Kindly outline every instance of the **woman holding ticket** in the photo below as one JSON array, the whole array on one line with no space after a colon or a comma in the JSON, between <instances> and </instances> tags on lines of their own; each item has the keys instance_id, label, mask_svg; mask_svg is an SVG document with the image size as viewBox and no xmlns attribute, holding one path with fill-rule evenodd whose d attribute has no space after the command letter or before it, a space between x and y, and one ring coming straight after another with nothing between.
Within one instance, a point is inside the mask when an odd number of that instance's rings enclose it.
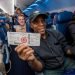
<instances>
[{"instance_id":1,"label":"woman holding ticket","mask_svg":"<svg viewBox=\"0 0 75 75\"><path fill-rule=\"evenodd\" d=\"M40 46L36 46L30 47L24 44L21 44L16 47L15 50L20 58L23 60L28 62L31 67L32 68L36 71L41 71L45 74L43 75L62 75L64 74L64 70L71 69L75 69L75 61L73 61L73 60L69 58L64 56L65 54L68 55L73 55L73 52L71 50L69 45L67 45L67 43L64 37L60 32L53 30L46 30L46 24L45 20L48 16L46 14L40 13L38 10L36 13L35 11L32 15L31 13L30 19L30 23L32 30L36 33L40 33L41 37L40 42Z\"/></svg>"}]
</instances>

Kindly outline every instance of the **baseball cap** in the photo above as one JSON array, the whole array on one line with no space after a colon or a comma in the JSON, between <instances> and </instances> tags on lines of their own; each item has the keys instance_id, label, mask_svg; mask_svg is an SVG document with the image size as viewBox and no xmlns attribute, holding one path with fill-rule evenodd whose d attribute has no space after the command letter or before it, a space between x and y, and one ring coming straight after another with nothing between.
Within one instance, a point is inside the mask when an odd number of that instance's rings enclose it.
<instances>
[{"instance_id":1,"label":"baseball cap","mask_svg":"<svg viewBox=\"0 0 75 75\"><path fill-rule=\"evenodd\" d=\"M48 15L44 13L38 12L40 11L36 11L32 13L29 18L30 18L30 21L34 21L38 16L43 16L45 20L46 19L48 18Z\"/></svg>"}]
</instances>

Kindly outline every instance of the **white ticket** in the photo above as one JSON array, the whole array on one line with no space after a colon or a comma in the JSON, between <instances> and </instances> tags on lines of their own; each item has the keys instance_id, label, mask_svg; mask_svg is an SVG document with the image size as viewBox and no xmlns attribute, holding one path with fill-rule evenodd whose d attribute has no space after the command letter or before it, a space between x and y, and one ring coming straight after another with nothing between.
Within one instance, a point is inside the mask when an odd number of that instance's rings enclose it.
<instances>
[{"instance_id":1,"label":"white ticket","mask_svg":"<svg viewBox=\"0 0 75 75\"><path fill-rule=\"evenodd\" d=\"M38 33L30 33L16 32L7 32L8 42L8 44L13 45L18 45L22 43L24 43L28 45L29 46L40 46L40 34Z\"/></svg>"}]
</instances>

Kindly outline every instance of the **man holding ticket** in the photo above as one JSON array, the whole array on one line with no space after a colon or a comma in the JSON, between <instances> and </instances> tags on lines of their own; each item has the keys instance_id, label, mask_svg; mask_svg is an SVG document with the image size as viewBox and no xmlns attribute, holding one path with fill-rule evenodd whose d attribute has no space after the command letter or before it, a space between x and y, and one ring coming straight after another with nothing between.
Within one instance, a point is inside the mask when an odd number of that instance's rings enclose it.
<instances>
[{"instance_id":1,"label":"man holding ticket","mask_svg":"<svg viewBox=\"0 0 75 75\"><path fill-rule=\"evenodd\" d=\"M30 20L30 24L31 28L34 32L35 33L40 33L41 37L40 42L40 46L34 46L30 47L26 44L23 43L23 44L18 45L15 49L15 50L20 58L23 60L28 62L31 67L32 68L36 71L40 71L38 72L42 71L44 74L45 75L62 75L64 72L64 70L71 69L75 69L75 61L73 61L73 60L69 58L64 56L64 54L68 55L72 55L73 54L72 51L71 51L69 46L68 46L66 41L64 37L60 32L53 30L46 30L46 24L45 20L48 16L45 14L43 14L38 11L36 13L35 11L32 15L31 13Z\"/></svg>"}]
</instances>

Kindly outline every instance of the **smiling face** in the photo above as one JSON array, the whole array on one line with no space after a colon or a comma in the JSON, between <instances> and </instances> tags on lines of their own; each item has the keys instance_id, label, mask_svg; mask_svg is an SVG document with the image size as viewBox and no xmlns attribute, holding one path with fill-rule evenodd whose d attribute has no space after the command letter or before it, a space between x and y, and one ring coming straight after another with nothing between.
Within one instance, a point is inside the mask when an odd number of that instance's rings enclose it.
<instances>
[{"instance_id":1,"label":"smiling face","mask_svg":"<svg viewBox=\"0 0 75 75\"><path fill-rule=\"evenodd\" d=\"M40 15L40 16L37 17L34 21L30 21L31 27L34 31L35 32L40 33L42 35L46 34L45 33L46 26L45 19L44 17Z\"/></svg>"},{"instance_id":2,"label":"smiling face","mask_svg":"<svg viewBox=\"0 0 75 75\"><path fill-rule=\"evenodd\" d=\"M18 16L18 22L21 26L25 25L25 19L23 15L19 15L21 16Z\"/></svg>"}]
</instances>

